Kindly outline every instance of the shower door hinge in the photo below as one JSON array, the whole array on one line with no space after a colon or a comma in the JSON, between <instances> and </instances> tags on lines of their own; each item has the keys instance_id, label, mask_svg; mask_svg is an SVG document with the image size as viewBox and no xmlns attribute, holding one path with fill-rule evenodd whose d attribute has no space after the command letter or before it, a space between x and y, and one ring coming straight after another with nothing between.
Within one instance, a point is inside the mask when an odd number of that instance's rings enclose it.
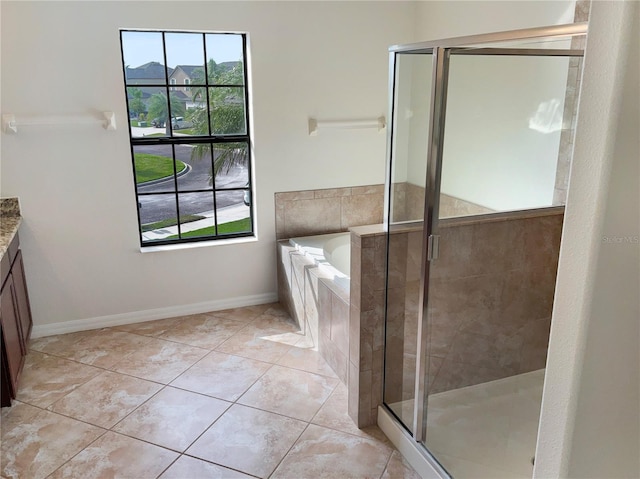
<instances>
[{"instance_id":1,"label":"shower door hinge","mask_svg":"<svg viewBox=\"0 0 640 479\"><path fill-rule=\"evenodd\" d=\"M428 238L428 243L427 260L430 261L438 259L439 255L439 243L440 235L430 235Z\"/></svg>"}]
</instances>

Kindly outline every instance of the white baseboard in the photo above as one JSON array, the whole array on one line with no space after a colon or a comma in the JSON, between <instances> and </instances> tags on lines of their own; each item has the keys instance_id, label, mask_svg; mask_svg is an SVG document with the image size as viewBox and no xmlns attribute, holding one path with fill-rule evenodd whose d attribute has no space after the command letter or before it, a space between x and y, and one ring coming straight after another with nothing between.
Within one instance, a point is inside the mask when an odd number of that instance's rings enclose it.
<instances>
[{"instance_id":1,"label":"white baseboard","mask_svg":"<svg viewBox=\"0 0 640 479\"><path fill-rule=\"evenodd\" d=\"M264 294L248 296L203 302L198 303L132 312L77 320L73 320L41 325L34 324L31 337L35 338L67 333L104 328L109 327L187 315L269 303L278 301L277 292Z\"/></svg>"},{"instance_id":2,"label":"white baseboard","mask_svg":"<svg viewBox=\"0 0 640 479\"><path fill-rule=\"evenodd\" d=\"M423 479L450 479L450 477L446 472L433 458L429 457L429 453L421 446L398 424L396 419L386 410L384 406L379 406L377 422L380 428L406 460Z\"/></svg>"}]
</instances>

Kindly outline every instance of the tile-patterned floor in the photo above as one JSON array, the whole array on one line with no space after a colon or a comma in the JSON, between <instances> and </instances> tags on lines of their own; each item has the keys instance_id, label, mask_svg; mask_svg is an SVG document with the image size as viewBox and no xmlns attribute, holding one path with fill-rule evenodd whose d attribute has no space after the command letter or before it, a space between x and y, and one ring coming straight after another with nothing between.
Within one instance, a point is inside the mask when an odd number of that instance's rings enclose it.
<instances>
[{"instance_id":1,"label":"tile-patterned floor","mask_svg":"<svg viewBox=\"0 0 640 479\"><path fill-rule=\"evenodd\" d=\"M313 351L278 304L269 304L49 337L32 340L22 376L18 397L11 408L2 408L1 474L3 478L151 478L174 479L271 477L276 478L419 478L377 427L359 430L347 415L347 391L317 352Z\"/></svg>"}]
</instances>

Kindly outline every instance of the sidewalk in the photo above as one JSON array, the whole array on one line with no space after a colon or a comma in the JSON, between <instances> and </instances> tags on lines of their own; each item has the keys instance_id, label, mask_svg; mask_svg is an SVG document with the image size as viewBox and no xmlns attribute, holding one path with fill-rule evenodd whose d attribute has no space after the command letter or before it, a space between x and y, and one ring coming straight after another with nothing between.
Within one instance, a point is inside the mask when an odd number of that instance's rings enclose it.
<instances>
[{"instance_id":1,"label":"sidewalk","mask_svg":"<svg viewBox=\"0 0 640 479\"><path fill-rule=\"evenodd\" d=\"M152 126L150 127L131 127L131 132L133 137L137 138L149 136L156 134L166 135L166 128L157 128ZM180 134L180 130L173 130L173 136L193 136L181 133Z\"/></svg>"},{"instance_id":2,"label":"sidewalk","mask_svg":"<svg viewBox=\"0 0 640 479\"><path fill-rule=\"evenodd\" d=\"M243 204L239 204L218 209L217 214L218 224L226 223L242 219L249 217L248 207ZM199 217L204 215L205 219L184 223L181 227L181 232L186 232L208 227L213 226L214 222L214 210L198 213ZM141 233L144 241L150 241L163 239L178 234L178 225Z\"/></svg>"},{"instance_id":3,"label":"sidewalk","mask_svg":"<svg viewBox=\"0 0 640 479\"><path fill-rule=\"evenodd\" d=\"M158 133L163 134L167 133L165 128L156 128L151 126L149 127L135 127L131 126L132 137L143 137Z\"/></svg>"}]
</instances>

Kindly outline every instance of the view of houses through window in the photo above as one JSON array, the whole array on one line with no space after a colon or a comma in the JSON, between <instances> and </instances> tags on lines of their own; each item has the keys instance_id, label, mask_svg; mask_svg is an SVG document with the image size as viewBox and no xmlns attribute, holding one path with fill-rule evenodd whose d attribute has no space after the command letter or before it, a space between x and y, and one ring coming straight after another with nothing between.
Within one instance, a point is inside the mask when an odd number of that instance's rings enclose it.
<instances>
[{"instance_id":1,"label":"view of houses through window","mask_svg":"<svg viewBox=\"0 0 640 479\"><path fill-rule=\"evenodd\" d=\"M252 198L248 95L246 72L246 39L244 34L141 31L122 30L121 35L122 51L141 242L142 246L247 236L253 235Z\"/></svg>"}]
</instances>

